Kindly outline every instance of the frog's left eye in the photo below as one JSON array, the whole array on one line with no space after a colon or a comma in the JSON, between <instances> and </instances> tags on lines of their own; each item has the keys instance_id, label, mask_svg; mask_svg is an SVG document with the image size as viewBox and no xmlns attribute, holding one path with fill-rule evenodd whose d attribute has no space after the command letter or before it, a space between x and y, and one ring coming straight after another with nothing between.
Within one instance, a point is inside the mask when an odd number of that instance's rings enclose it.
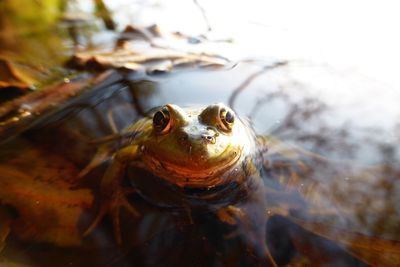
<instances>
[{"instance_id":1,"label":"frog's left eye","mask_svg":"<svg viewBox=\"0 0 400 267\"><path fill-rule=\"evenodd\" d=\"M219 113L221 124L220 122L220 127L225 131L231 131L235 120L235 117L234 112L228 109L222 108L220 111L220 115Z\"/></svg>"},{"instance_id":2,"label":"frog's left eye","mask_svg":"<svg viewBox=\"0 0 400 267\"><path fill-rule=\"evenodd\" d=\"M153 126L157 133L163 134L168 132L171 126L171 122L170 113L167 107L165 107L155 113L153 117Z\"/></svg>"}]
</instances>

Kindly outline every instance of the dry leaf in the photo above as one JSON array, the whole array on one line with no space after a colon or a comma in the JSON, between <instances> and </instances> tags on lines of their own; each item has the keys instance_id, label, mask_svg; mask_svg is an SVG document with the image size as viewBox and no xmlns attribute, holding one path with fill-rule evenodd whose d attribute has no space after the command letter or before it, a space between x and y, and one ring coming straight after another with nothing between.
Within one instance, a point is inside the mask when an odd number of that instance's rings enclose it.
<instances>
[{"instance_id":1,"label":"dry leaf","mask_svg":"<svg viewBox=\"0 0 400 267\"><path fill-rule=\"evenodd\" d=\"M14 63L9 60L0 57L0 89L11 88L16 89L23 93L30 89L33 89L35 81L27 75L23 73L23 71Z\"/></svg>"},{"instance_id":2,"label":"dry leaf","mask_svg":"<svg viewBox=\"0 0 400 267\"><path fill-rule=\"evenodd\" d=\"M217 68L226 66L229 60L221 56L210 53L206 53L199 45L193 45L191 37L175 33L165 33L156 25L145 28L141 28L133 26L127 26L116 43L115 48L108 51L85 51L76 53L68 63L69 67L76 69L98 71L113 68L134 71L142 71L151 74L167 73L178 67L197 67L201 68L210 67Z\"/></svg>"}]
</instances>

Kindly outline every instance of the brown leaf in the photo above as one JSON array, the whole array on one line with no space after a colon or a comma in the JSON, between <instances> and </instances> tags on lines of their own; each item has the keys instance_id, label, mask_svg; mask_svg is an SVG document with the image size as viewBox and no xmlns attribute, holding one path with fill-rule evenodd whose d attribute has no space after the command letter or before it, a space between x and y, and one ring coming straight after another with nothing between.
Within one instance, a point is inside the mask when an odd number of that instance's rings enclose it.
<instances>
[{"instance_id":1,"label":"brown leaf","mask_svg":"<svg viewBox=\"0 0 400 267\"><path fill-rule=\"evenodd\" d=\"M37 118L45 113L58 108L61 104L65 103L70 99L80 93L85 89L89 88L89 85L98 84L102 81L111 76L112 72L104 72L95 76L81 77L71 81L55 84L34 92L5 103L4 105L0 106L0 140L4 141L6 137L10 137L25 129Z\"/></svg>"},{"instance_id":2,"label":"brown leaf","mask_svg":"<svg viewBox=\"0 0 400 267\"><path fill-rule=\"evenodd\" d=\"M113 68L134 71L143 71L149 74L167 73L176 67L222 67L229 63L229 59L210 53L206 53L205 46L203 49L198 45L193 45L187 40L191 37L188 36L162 32L156 24L146 28L142 28L129 25L125 29L121 34L121 38L116 42L115 49L107 51L87 51L76 53L67 64L69 67L82 70L87 70L96 71Z\"/></svg>"},{"instance_id":3,"label":"brown leaf","mask_svg":"<svg viewBox=\"0 0 400 267\"><path fill-rule=\"evenodd\" d=\"M13 223L13 232L21 239L42 242L47 242L61 246L75 246L80 244L81 240L81 236L78 231L78 223L80 218L87 207L91 207L93 201L93 197L89 189L81 189L73 190L50 183L37 180L33 176L17 170L9 166L0 165L0 200L5 204L12 205L18 212L19 216ZM41 175L47 175L47 172L42 172ZM57 177L50 177L54 179Z\"/></svg>"},{"instance_id":4,"label":"brown leaf","mask_svg":"<svg viewBox=\"0 0 400 267\"><path fill-rule=\"evenodd\" d=\"M11 88L16 89L23 93L30 89L34 88L34 80L26 74L14 63L9 60L0 57L0 89Z\"/></svg>"}]
</instances>

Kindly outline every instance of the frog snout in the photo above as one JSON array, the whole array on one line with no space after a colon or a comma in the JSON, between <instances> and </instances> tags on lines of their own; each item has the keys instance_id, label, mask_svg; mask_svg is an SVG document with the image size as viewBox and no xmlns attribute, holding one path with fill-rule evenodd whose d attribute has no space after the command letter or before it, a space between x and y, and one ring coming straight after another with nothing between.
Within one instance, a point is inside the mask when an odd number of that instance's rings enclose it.
<instances>
[{"instance_id":1,"label":"frog snout","mask_svg":"<svg viewBox=\"0 0 400 267\"><path fill-rule=\"evenodd\" d=\"M179 140L180 144L184 146L191 146L197 143L199 145L202 143L211 144L215 144L216 140L216 136L214 133L208 132L203 132L205 133L197 134L192 134L190 135L186 133L181 133Z\"/></svg>"},{"instance_id":2,"label":"frog snout","mask_svg":"<svg viewBox=\"0 0 400 267\"><path fill-rule=\"evenodd\" d=\"M182 145L191 147L194 146L202 146L205 144L215 144L218 134L214 128L210 127L205 127L191 126L183 129L183 130L179 135L179 143Z\"/></svg>"}]
</instances>

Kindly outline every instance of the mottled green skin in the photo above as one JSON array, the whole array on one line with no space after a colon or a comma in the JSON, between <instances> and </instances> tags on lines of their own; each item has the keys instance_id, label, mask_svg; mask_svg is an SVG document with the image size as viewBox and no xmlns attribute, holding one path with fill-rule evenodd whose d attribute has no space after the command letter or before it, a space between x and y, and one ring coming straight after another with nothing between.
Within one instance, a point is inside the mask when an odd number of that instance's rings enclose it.
<instances>
[{"instance_id":1,"label":"mottled green skin","mask_svg":"<svg viewBox=\"0 0 400 267\"><path fill-rule=\"evenodd\" d=\"M216 104L201 108L187 108L183 109L175 105L168 104L162 108L169 116L168 123L162 129L158 129L151 116L142 119L124 130L122 134L125 140L124 145L113 155L111 163L102 179L101 188L102 204L100 212L87 232L91 231L106 213L110 212L116 225L118 225L119 210L122 206L128 209L133 214L138 215L137 211L126 199L121 183L127 169L132 168L140 169L160 179L160 184L153 183L154 191L159 190L162 185L168 185L180 192L190 192L190 190L209 190L214 193L212 197L202 194L205 200L203 204L215 202L220 196L225 199L225 206L229 205L228 199L236 193L224 189L236 184L241 188L250 186L247 182L247 177L256 177L257 169L253 160L259 155L254 132L224 104ZM180 196L186 204L191 196L181 193ZM117 239L120 243L119 226L115 229ZM133 185L136 177L132 177Z\"/></svg>"}]
</instances>

